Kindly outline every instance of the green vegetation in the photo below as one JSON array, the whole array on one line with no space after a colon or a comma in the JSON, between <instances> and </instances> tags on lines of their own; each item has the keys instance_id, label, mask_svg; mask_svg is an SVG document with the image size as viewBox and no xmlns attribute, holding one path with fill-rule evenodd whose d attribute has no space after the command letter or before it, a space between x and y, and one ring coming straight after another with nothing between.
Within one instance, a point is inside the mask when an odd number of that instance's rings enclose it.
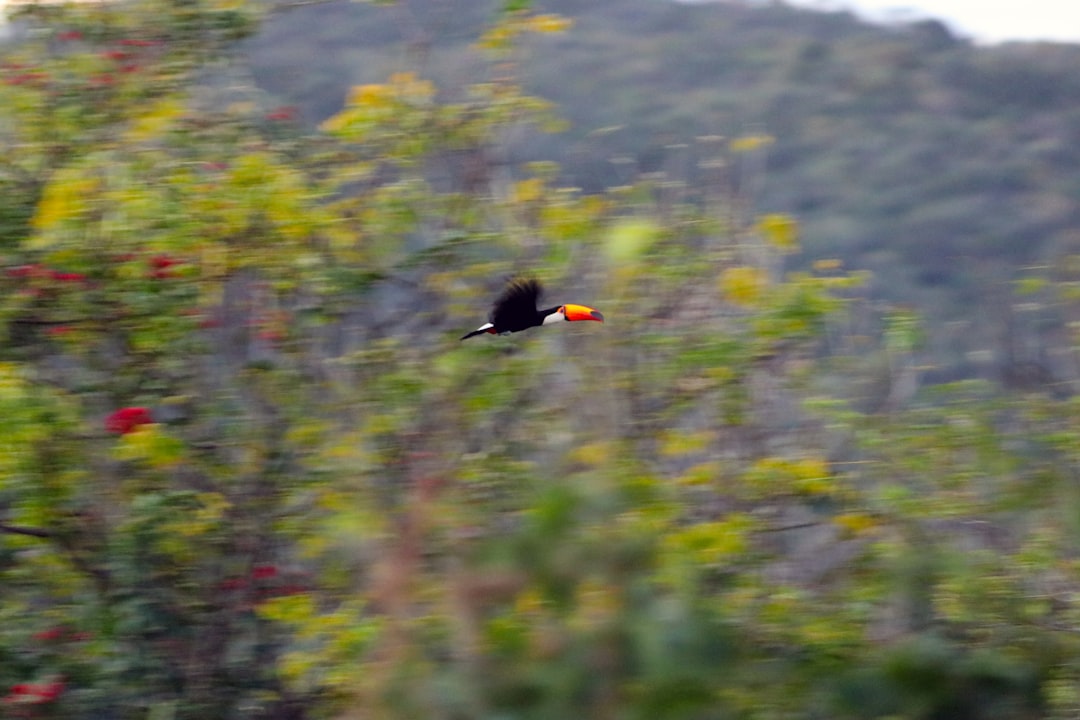
<instances>
[{"instance_id":1,"label":"green vegetation","mask_svg":"<svg viewBox=\"0 0 1080 720\"><path fill-rule=\"evenodd\" d=\"M336 29L362 49L349 62L379 56L312 126L253 84L244 52L282 31L258 4L143 0L122 5L50 6L21 11L27 37L3 50L0 232L0 712L4 717L157 719L670 718L1073 718L1080 709L1077 615L1077 401L1067 389L1019 371L1005 388L974 380L918 391L926 332L916 312L867 302L871 277L806 247L808 227L757 186L763 165L820 123L792 118L787 139L772 130L697 135L684 175L627 166L586 193L566 180L577 170L543 157L546 134L564 129L561 108L525 89L570 54L571 16L692 29L695 9L655 4L642 13L599 2L541 12L526 1L426 15L407 3L362 9L388 16ZM463 342L508 274L539 275L556 303L564 297L599 307L608 319ZM1075 261L1064 252L1053 273L1023 278L1017 308L1060 330L1076 310ZM792 11L731 7L728 21L772 28ZM968 51L931 28L921 28L938 53ZM618 132L573 140L605 154ZM443 58L430 42L434 28L459 48ZM748 97L771 83L766 73L744 75ZM741 57L771 68L767 52ZM851 21L822 15L822 28Z\"/></svg>"}]
</instances>

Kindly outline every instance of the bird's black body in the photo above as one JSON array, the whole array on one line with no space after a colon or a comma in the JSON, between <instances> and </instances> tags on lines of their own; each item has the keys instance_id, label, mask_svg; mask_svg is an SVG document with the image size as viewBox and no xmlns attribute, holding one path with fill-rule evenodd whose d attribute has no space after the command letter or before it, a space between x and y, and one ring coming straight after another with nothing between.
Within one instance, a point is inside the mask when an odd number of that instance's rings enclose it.
<instances>
[{"instance_id":1,"label":"bird's black body","mask_svg":"<svg viewBox=\"0 0 1080 720\"><path fill-rule=\"evenodd\" d=\"M586 319L602 321L603 317L599 312L585 306L563 305L538 310L537 304L543 293L543 288L539 281L533 278L518 278L511 279L506 287L496 300L489 315L489 322L478 329L463 336L462 340L482 334L504 334L516 332L543 325L553 321ZM574 310L568 313L568 307Z\"/></svg>"},{"instance_id":2,"label":"bird's black body","mask_svg":"<svg viewBox=\"0 0 1080 720\"><path fill-rule=\"evenodd\" d=\"M511 333L542 325L545 317L557 311L558 306L542 310L537 309L538 302L543 293L543 288L537 280L530 278L517 278L510 281L503 292L495 302L489 317L495 333Z\"/></svg>"}]
</instances>

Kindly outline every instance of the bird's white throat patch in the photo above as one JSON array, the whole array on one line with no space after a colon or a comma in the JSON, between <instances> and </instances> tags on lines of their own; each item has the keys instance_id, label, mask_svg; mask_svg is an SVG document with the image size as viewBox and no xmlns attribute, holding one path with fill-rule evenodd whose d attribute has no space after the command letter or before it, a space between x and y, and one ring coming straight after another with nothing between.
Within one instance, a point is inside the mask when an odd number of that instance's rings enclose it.
<instances>
[{"instance_id":1,"label":"bird's white throat patch","mask_svg":"<svg viewBox=\"0 0 1080 720\"><path fill-rule=\"evenodd\" d=\"M544 317L542 324L547 325L567 321L564 313L561 309Z\"/></svg>"}]
</instances>

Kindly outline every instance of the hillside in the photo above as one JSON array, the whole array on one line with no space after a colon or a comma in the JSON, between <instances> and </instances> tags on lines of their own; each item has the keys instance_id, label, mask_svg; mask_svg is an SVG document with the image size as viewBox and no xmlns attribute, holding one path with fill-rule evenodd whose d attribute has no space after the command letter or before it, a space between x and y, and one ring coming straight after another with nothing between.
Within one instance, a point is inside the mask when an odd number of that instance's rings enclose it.
<instances>
[{"instance_id":1,"label":"hillside","mask_svg":"<svg viewBox=\"0 0 1080 720\"><path fill-rule=\"evenodd\" d=\"M1001 314L970 320L978 308L1007 306L1017 269L1046 266L1075 248L1080 206L1074 201L1080 190L1080 80L1073 70L1080 62L1080 47L1042 43L978 47L951 35L944 25L929 20L895 28L869 25L844 12L814 12L773 4L722 3L690 5L649 0L547 0L541 7L574 18L574 28L538 49L545 61L525 64L530 90L554 102L570 124L567 133L520 142L514 161L539 157L561 159L568 182L591 191L622 183L635 173L661 170L698 185L699 136L766 133L777 138L763 172L743 180L760 208L793 213L802 222L807 259L839 256L849 267L873 270L875 297L918 307L931 326L934 363L962 366L971 350L1003 352ZM318 122L337 110L348 85L381 79L405 59L451 94L477 62L467 45L495 4L415 1L393 9L350 1L298 8L271 19L249 47L255 80L285 103L298 105L307 121Z\"/></svg>"}]
</instances>

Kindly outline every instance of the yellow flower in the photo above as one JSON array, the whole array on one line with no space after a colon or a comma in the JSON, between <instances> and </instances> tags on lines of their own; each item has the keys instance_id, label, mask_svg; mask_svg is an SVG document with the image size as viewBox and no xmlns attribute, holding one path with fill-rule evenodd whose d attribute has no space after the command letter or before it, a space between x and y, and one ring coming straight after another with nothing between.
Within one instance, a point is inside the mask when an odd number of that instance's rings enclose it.
<instances>
[{"instance_id":1,"label":"yellow flower","mask_svg":"<svg viewBox=\"0 0 1080 720\"><path fill-rule=\"evenodd\" d=\"M829 477L830 474L827 462L822 457L811 457L798 460L793 463L792 468L799 479L806 480L816 480Z\"/></svg>"},{"instance_id":2,"label":"yellow flower","mask_svg":"<svg viewBox=\"0 0 1080 720\"><path fill-rule=\"evenodd\" d=\"M382 84L365 84L363 85L355 86L349 91L348 102L349 105L359 105L375 107L379 107L388 104L391 100L391 92L389 86Z\"/></svg>"},{"instance_id":3,"label":"yellow flower","mask_svg":"<svg viewBox=\"0 0 1080 720\"><path fill-rule=\"evenodd\" d=\"M699 563L706 565L717 565L743 553L749 548L750 538L755 522L749 515L735 512L722 521L707 522L690 525L664 538L664 544L668 550L680 555L689 554Z\"/></svg>"},{"instance_id":4,"label":"yellow flower","mask_svg":"<svg viewBox=\"0 0 1080 720\"><path fill-rule=\"evenodd\" d=\"M127 138L133 142L141 142L162 134L178 118L184 113L184 106L174 98L167 98L154 106L147 112L134 120L127 134Z\"/></svg>"},{"instance_id":5,"label":"yellow flower","mask_svg":"<svg viewBox=\"0 0 1080 720\"><path fill-rule=\"evenodd\" d=\"M563 32L572 26L573 22L571 19L555 14L542 14L534 17L529 21L528 26L532 31L540 33L552 33Z\"/></svg>"},{"instance_id":6,"label":"yellow flower","mask_svg":"<svg viewBox=\"0 0 1080 720\"><path fill-rule=\"evenodd\" d=\"M770 244L782 250L792 251L798 249L798 223L788 215L780 214L768 214L760 218L757 225L759 231Z\"/></svg>"},{"instance_id":7,"label":"yellow flower","mask_svg":"<svg viewBox=\"0 0 1080 720\"><path fill-rule=\"evenodd\" d=\"M767 277L765 272L759 268L748 266L736 266L724 270L719 279L720 290L725 299L732 303L747 306L755 304L759 299L767 284Z\"/></svg>"},{"instance_id":8,"label":"yellow flower","mask_svg":"<svg viewBox=\"0 0 1080 720\"><path fill-rule=\"evenodd\" d=\"M530 203L540 199L542 195L544 184L543 180L539 178L530 178L514 184L511 195L512 202L519 204Z\"/></svg>"},{"instance_id":9,"label":"yellow flower","mask_svg":"<svg viewBox=\"0 0 1080 720\"><path fill-rule=\"evenodd\" d=\"M491 28L484 32L477 42L478 47L485 50L500 50L505 49L517 34L515 30L504 25L500 25Z\"/></svg>"},{"instance_id":10,"label":"yellow flower","mask_svg":"<svg viewBox=\"0 0 1080 720\"><path fill-rule=\"evenodd\" d=\"M524 615L538 614L543 610L544 602L542 598L536 590L532 589L528 589L518 594L515 599L514 604L514 609L517 614Z\"/></svg>"},{"instance_id":11,"label":"yellow flower","mask_svg":"<svg viewBox=\"0 0 1080 720\"><path fill-rule=\"evenodd\" d=\"M575 448L570 455L574 461L586 465L597 467L601 466L607 462L611 455L611 448L609 444L601 441L602 442L589 443L583 444Z\"/></svg>"},{"instance_id":12,"label":"yellow flower","mask_svg":"<svg viewBox=\"0 0 1080 720\"><path fill-rule=\"evenodd\" d=\"M875 518L865 513L845 513L837 516L833 519L834 523L851 534L856 535L866 532L873 529L877 526L877 522Z\"/></svg>"},{"instance_id":13,"label":"yellow flower","mask_svg":"<svg viewBox=\"0 0 1080 720\"><path fill-rule=\"evenodd\" d=\"M743 153L752 152L767 147L776 141L774 137L767 135L748 135L732 139L729 145L730 151L734 153Z\"/></svg>"},{"instance_id":14,"label":"yellow flower","mask_svg":"<svg viewBox=\"0 0 1080 720\"><path fill-rule=\"evenodd\" d=\"M40 231L46 231L66 220L77 218L88 210L90 200L98 188L98 183L94 178L80 177L74 172L60 171L54 180L47 184L38 205L33 221L33 226ZM30 247L39 246L31 240Z\"/></svg>"},{"instance_id":15,"label":"yellow flower","mask_svg":"<svg viewBox=\"0 0 1080 720\"><path fill-rule=\"evenodd\" d=\"M344 110L328 118L321 123L320 128L325 132L333 133L342 131L352 122L355 117L355 111Z\"/></svg>"}]
</instances>

